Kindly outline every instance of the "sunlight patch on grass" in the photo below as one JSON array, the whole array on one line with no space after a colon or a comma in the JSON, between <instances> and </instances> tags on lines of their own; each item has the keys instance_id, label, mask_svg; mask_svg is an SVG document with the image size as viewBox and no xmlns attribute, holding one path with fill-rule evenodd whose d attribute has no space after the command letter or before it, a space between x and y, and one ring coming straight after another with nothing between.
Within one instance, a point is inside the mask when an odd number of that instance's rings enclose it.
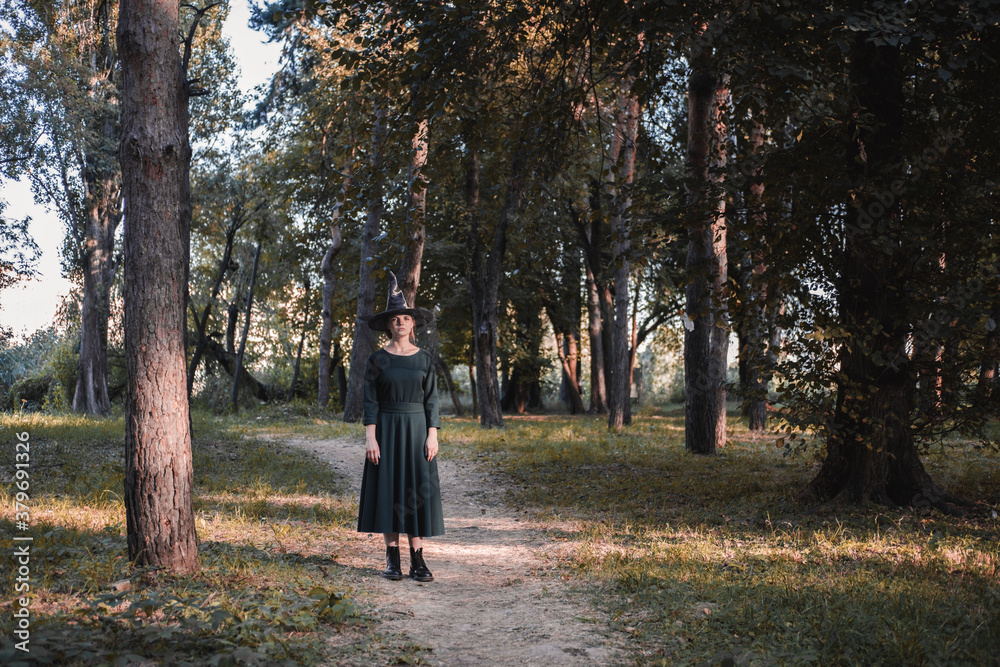
<instances>
[{"instance_id":1,"label":"sunlight patch on grass","mask_svg":"<svg viewBox=\"0 0 1000 667\"><path fill-rule=\"evenodd\" d=\"M456 456L487 463L506 481L509 503L543 517L568 517L581 523L572 564L579 576L596 583L594 599L640 647L642 664L717 664L728 657L736 664L914 664L989 665L1000 641L1000 591L997 584L1000 524L993 518L955 519L925 510L866 508L813 514L794 500L818 469L815 450L789 456L776 435L753 435L738 423L729 428L727 445L715 457L699 457L684 452L682 418L643 414L620 436L609 434L603 421L556 417L512 424L502 431L460 431ZM981 449L954 448L927 453L927 469L947 490L996 503L996 453Z\"/></svg>"}]
</instances>

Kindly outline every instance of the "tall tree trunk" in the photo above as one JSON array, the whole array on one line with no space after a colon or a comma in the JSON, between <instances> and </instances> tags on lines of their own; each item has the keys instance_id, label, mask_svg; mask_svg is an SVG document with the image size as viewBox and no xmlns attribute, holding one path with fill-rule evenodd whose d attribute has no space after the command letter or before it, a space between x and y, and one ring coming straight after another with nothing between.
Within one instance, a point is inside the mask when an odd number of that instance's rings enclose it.
<instances>
[{"instance_id":1,"label":"tall tree trunk","mask_svg":"<svg viewBox=\"0 0 1000 667\"><path fill-rule=\"evenodd\" d=\"M851 118L866 118L849 128L844 167L852 182L846 201L861 201L861 208L846 205L843 262L837 284L840 323L847 335L839 347L837 400L827 442L827 455L819 472L806 491L806 498L839 502L873 502L894 505L927 505L954 512L950 497L938 490L924 469L914 444L911 426L915 382L906 349L909 332L909 310L904 295L909 260L898 241L905 233L898 201L885 205L877 200L878 194L890 191L894 166L900 162L904 96L904 80L897 46L877 45L871 33L856 34L850 54L851 100L857 101Z\"/></svg>"},{"instance_id":2,"label":"tall tree trunk","mask_svg":"<svg viewBox=\"0 0 1000 667\"><path fill-rule=\"evenodd\" d=\"M117 109L108 109L105 100L93 100L101 111L91 121L93 134L100 139L85 156L81 176L84 187L85 231L83 242L83 297L81 307L81 337L77 377L72 406L75 412L103 415L111 413L107 385L107 332L110 313L110 291L116 271L114 260L115 234L122 218L121 205L121 171L108 159L107 150L118 143ZM91 98L103 89L97 82L111 78L117 60L111 37L113 29L112 7L110 3L100 3L95 9L94 23L99 25L101 38L96 41L96 49L89 54L92 81L89 87Z\"/></svg>"},{"instance_id":3,"label":"tall tree trunk","mask_svg":"<svg viewBox=\"0 0 1000 667\"><path fill-rule=\"evenodd\" d=\"M614 368L612 376L612 388L608 395L609 418L609 428L620 432L624 426L631 423L630 392L629 382L631 377L629 344L631 340L628 327L630 263L629 259L631 222L629 216L631 198L629 192L633 180L640 107L638 99L631 90L631 80L625 80L618 102L618 111L614 131L621 146L619 160L612 167L609 178L613 178L610 225L613 239L614 290L615 323L614 346Z\"/></svg>"},{"instance_id":4,"label":"tall tree trunk","mask_svg":"<svg viewBox=\"0 0 1000 667\"><path fill-rule=\"evenodd\" d=\"M326 407L329 402L331 367L331 346L334 328L333 305L333 297L336 287L336 273L335 260L342 247L343 239L339 224L332 224L331 229L332 243L327 249L320 268L324 278L322 294L322 321L320 337L318 392L317 402L320 407Z\"/></svg>"},{"instance_id":5,"label":"tall tree trunk","mask_svg":"<svg viewBox=\"0 0 1000 667\"><path fill-rule=\"evenodd\" d=\"M499 316L499 292L507 239L507 231L511 218L520 207L524 184L523 163L520 155L514 156L507 185L507 191L499 216L488 258L484 259L478 211L479 187L478 153L470 148L466 166L467 184L466 188L469 219L468 246L476 360L480 422L481 428L504 427L500 404L500 389L497 374L497 336Z\"/></svg>"},{"instance_id":6,"label":"tall tree trunk","mask_svg":"<svg viewBox=\"0 0 1000 667\"><path fill-rule=\"evenodd\" d=\"M600 208L600 199L599 194L591 197L591 205L594 210L590 226L585 225L572 202L568 203L571 218L578 231L581 246L584 250L584 259L588 321L588 335L591 361L590 368L590 403L588 411L591 414L603 414L607 412L607 392L608 384L605 372L605 345L600 294L601 288L596 277L602 269L600 260L601 254L600 221L597 212Z\"/></svg>"},{"instance_id":7,"label":"tall tree trunk","mask_svg":"<svg viewBox=\"0 0 1000 667\"><path fill-rule=\"evenodd\" d=\"M374 349L375 343L374 333L367 326L368 319L375 311L375 293L374 262L368 260L375 255L375 239L379 234L384 206L382 167L388 130L387 121L387 110L384 104L376 103L371 158L371 180L369 184L368 209L361 241L357 312L343 419L347 423L359 422L363 413L363 390L364 370L368 357Z\"/></svg>"},{"instance_id":8,"label":"tall tree trunk","mask_svg":"<svg viewBox=\"0 0 1000 667\"><path fill-rule=\"evenodd\" d=\"M427 160L428 146L428 121L424 118L418 125L412 141L412 156L408 171L408 181L406 219L404 226L408 239L398 278L398 283L406 301L413 308L416 304L416 296L420 279L421 265L426 235L425 225L426 201L426 182L422 172Z\"/></svg>"},{"instance_id":9,"label":"tall tree trunk","mask_svg":"<svg viewBox=\"0 0 1000 667\"><path fill-rule=\"evenodd\" d=\"M234 411L238 411L238 394L240 383L240 375L242 370L251 319L253 303L253 297L258 270L259 262L262 246L262 241L258 240L255 252L245 310L243 328L239 348L236 354L235 368L233 375L232 398L232 406Z\"/></svg>"},{"instance_id":10,"label":"tall tree trunk","mask_svg":"<svg viewBox=\"0 0 1000 667\"><path fill-rule=\"evenodd\" d=\"M161 567L177 573L193 573L199 568L192 493L193 475L184 342L185 326L185 298L190 220L189 174L191 151L188 135L188 94L178 46L178 3L174 0L121 0L117 33L122 75L122 126L120 150L124 198L128 212L124 243L125 267L125 337L127 378L124 497L129 558L139 566Z\"/></svg>"},{"instance_id":11,"label":"tall tree trunk","mask_svg":"<svg viewBox=\"0 0 1000 667\"><path fill-rule=\"evenodd\" d=\"M310 293L311 283L307 274L304 280L304 293L305 310L303 326L298 345L293 374L288 393L288 401L293 401L298 380L305 337L309 328L310 306Z\"/></svg>"},{"instance_id":12,"label":"tall tree trunk","mask_svg":"<svg viewBox=\"0 0 1000 667\"><path fill-rule=\"evenodd\" d=\"M721 171L709 167L723 167L725 158L725 129L723 115L728 94L726 77L718 72L710 49L706 47L693 55L688 94L688 153L687 158L688 200L691 218L688 228L689 243L686 265L689 283L686 290L685 375L685 441L687 450L699 454L712 454L725 444L726 432L726 369L729 332L724 290L727 276L725 202L721 188Z\"/></svg>"},{"instance_id":13,"label":"tall tree trunk","mask_svg":"<svg viewBox=\"0 0 1000 667\"><path fill-rule=\"evenodd\" d=\"M588 316L588 334L591 354L590 377L590 403L588 412L592 414L603 414L607 412L607 384L605 372L603 333L600 303L598 288L593 271L587 264L586 271L587 304Z\"/></svg>"}]
</instances>

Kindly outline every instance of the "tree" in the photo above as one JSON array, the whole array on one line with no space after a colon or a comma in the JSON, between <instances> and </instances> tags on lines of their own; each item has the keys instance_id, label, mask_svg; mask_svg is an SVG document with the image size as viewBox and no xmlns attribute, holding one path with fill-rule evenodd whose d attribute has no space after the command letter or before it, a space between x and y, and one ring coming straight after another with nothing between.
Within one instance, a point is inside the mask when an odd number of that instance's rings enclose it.
<instances>
[{"instance_id":1,"label":"tree","mask_svg":"<svg viewBox=\"0 0 1000 667\"><path fill-rule=\"evenodd\" d=\"M692 52L688 104L688 149L687 168L690 214L688 229L689 242L687 261L688 282L685 315L685 446L688 451L701 454L712 454L726 442L725 386L729 330L724 293L727 277L726 232L725 205L720 180L726 157L726 130L724 117L728 94L728 77L720 71L709 42L703 40Z\"/></svg>"},{"instance_id":2,"label":"tree","mask_svg":"<svg viewBox=\"0 0 1000 667\"><path fill-rule=\"evenodd\" d=\"M90 414L107 414L110 410L107 383L107 357L110 290L116 271L115 235L122 218L119 166L114 158L118 139L118 88L113 75L117 61L113 32L118 4L109 1L93 2L62 0L54 4L20 0L8 9L7 19L16 29L14 59L23 76L23 102L37 109L38 124L44 138L35 144L28 170L37 202L54 207L68 229L67 245L68 271L82 283L80 342L77 381L73 399L73 410Z\"/></svg>"},{"instance_id":3,"label":"tree","mask_svg":"<svg viewBox=\"0 0 1000 667\"><path fill-rule=\"evenodd\" d=\"M164 567L177 573L190 573L199 569L192 494L193 475L185 364L185 305L190 217L189 178L191 151L188 135L188 87L178 42L178 4L172 0L122 0L116 37L122 69L122 114L120 156L127 221L124 244L125 266L125 330L127 374L125 504L129 558L138 564Z\"/></svg>"}]
</instances>

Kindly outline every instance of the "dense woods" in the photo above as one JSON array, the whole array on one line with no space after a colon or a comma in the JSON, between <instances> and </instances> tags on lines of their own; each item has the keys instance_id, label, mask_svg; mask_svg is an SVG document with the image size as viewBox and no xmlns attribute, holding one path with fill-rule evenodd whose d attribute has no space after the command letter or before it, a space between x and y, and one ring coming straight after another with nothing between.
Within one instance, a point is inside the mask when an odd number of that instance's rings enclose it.
<instances>
[{"instance_id":1,"label":"dense woods","mask_svg":"<svg viewBox=\"0 0 1000 667\"><path fill-rule=\"evenodd\" d=\"M235 54L220 34L229 3L117 2L110 0L15 1L0 10L3 85L0 166L4 177L30 179L35 196L65 223L64 268L79 289L68 298L60 334L71 351L33 397L93 415L108 414L122 391L129 420L129 459L146 475L162 466L183 483L188 399L224 411L252 401L309 401L355 422L361 416L361 369L376 341L363 322L381 307L387 270L396 272L408 297L436 313L436 325L420 343L433 351L457 412L471 406L483 428L504 428L504 414L541 410L605 414L613 432L628 431L635 396L666 400L662 361L682 358L686 450L710 456L726 446L726 403L736 400L753 429L780 429L786 447L819 447L825 462L802 496L815 503L927 504L958 514L969 504L940 490L921 464L920 447L955 433L988 443L986 424L998 414L1000 243L995 224L1000 134L994 121L1000 6L991 1L802 3L545 2L529 3L286 0L258 5L252 26L283 46L281 66L268 88L249 101L235 87ZM30 272L34 246L23 222L1 218L0 287ZM153 396L176 432L164 449L149 438L166 437L143 402ZM28 372L3 374L4 394L26 396ZM136 20L162 10L157 28L133 33ZM150 34L163 39L156 61L140 49ZM13 359L19 344L5 339L4 358ZM189 553L177 569L197 566Z\"/></svg>"}]
</instances>

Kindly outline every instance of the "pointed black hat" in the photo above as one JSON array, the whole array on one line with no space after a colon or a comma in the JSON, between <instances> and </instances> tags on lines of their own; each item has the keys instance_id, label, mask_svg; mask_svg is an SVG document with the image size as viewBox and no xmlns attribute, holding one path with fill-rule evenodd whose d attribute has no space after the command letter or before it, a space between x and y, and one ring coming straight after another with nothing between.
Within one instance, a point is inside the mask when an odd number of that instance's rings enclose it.
<instances>
[{"instance_id":1,"label":"pointed black hat","mask_svg":"<svg viewBox=\"0 0 1000 667\"><path fill-rule=\"evenodd\" d=\"M408 305L400 288L395 274L389 271L389 291L386 310L372 316L368 321L369 328L378 331L388 331L387 324L394 315L407 314L414 318L416 327L423 327L433 322L434 318L432 311L422 308L413 308Z\"/></svg>"}]
</instances>

